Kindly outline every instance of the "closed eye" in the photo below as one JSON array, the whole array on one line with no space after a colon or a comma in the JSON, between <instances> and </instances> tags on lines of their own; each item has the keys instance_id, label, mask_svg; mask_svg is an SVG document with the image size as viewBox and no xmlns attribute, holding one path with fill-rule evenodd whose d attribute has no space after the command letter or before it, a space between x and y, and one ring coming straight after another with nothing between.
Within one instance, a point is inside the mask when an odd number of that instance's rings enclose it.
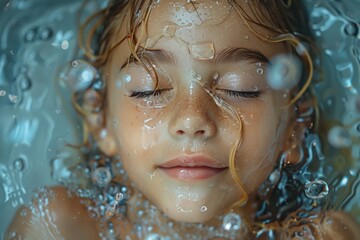
<instances>
[{"instance_id":1,"label":"closed eye","mask_svg":"<svg viewBox=\"0 0 360 240\"><path fill-rule=\"evenodd\" d=\"M225 93L227 96L237 98L257 98L261 95L261 91L237 91L226 89L217 89L217 91L221 91Z\"/></svg>"},{"instance_id":2,"label":"closed eye","mask_svg":"<svg viewBox=\"0 0 360 240\"><path fill-rule=\"evenodd\" d=\"M129 96L130 97L140 98L144 98L155 97L160 95L165 91L169 91L172 89L156 89L158 90L142 91L132 91Z\"/></svg>"}]
</instances>

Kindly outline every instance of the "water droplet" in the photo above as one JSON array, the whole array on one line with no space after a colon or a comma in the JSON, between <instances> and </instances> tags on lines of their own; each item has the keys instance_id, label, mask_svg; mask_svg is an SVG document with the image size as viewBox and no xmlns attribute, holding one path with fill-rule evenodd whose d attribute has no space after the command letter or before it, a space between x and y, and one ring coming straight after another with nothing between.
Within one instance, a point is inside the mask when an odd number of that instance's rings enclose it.
<instances>
[{"instance_id":1,"label":"water droplet","mask_svg":"<svg viewBox=\"0 0 360 240\"><path fill-rule=\"evenodd\" d=\"M264 71L262 68L257 68L257 74L262 75Z\"/></svg>"},{"instance_id":2,"label":"water droplet","mask_svg":"<svg viewBox=\"0 0 360 240\"><path fill-rule=\"evenodd\" d=\"M191 77L197 81L201 81L202 79L201 75L196 72L192 67L190 70L190 73Z\"/></svg>"},{"instance_id":3,"label":"water droplet","mask_svg":"<svg viewBox=\"0 0 360 240\"><path fill-rule=\"evenodd\" d=\"M329 192L329 188L326 182L322 180L315 180L305 184L305 193L308 198L315 199L321 199L325 198L328 194Z\"/></svg>"},{"instance_id":4,"label":"water droplet","mask_svg":"<svg viewBox=\"0 0 360 240\"><path fill-rule=\"evenodd\" d=\"M75 61L71 61L73 62L71 63L73 67L77 67L78 65L78 61L77 60L73 60Z\"/></svg>"},{"instance_id":5,"label":"water droplet","mask_svg":"<svg viewBox=\"0 0 360 240\"><path fill-rule=\"evenodd\" d=\"M0 90L0 96L5 96L6 95L6 91L4 90Z\"/></svg>"},{"instance_id":6,"label":"water droplet","mask_svg":"<svg viewBox=\"0 0 360 240\"><path fill-rule=\"evenodd\" d=\"M203 43L189 44L188 48L193 58L199 60L204 60L213 59L215 54L215 50L214 45L212 42L205 42Z\"/></svg>"},{"instance_id":7,"label":"water droplet","mask_svg":"<svg viewBox=\"0 0 360 240\"><path fill-rule=\"evenodd\" d=\"M331 145L336 148L343 148L351 146L352 142L350 134L345 128L338 126L334 126L328 133L328 140Z\"/></svg>"},{"instance_id":8,"label":"water droplet","mask_svg":"<svg viewBox=\"0 0 360 240\"><path fill-rule=\"evenodd\" d=\"M122 193L117 193L115 197L116 201L118 201L118 202L124 199L122 198L124 197Z\"/></svg>"},{"instance_id":9,"label":"water droplet","mask_svg":"<svg viewBox=\"0 0 360 240\"><path fill-rule=\"evenodd\" d=\"M241 226L241 220L240 216L234 213L229 213L224 217L222 227L227 231L239 230Z\"/></svg>"},{"instance_id":10,"label":"water droplet","mask_svg":"<svg viewBox=\"0 0 360 240\"><path fill-rule=\"evenodd\" d=\"M94 182L100 186L105 186L110 182L111 178L111 174L108 168L104 167L100 167L96 169L95 170L92 174L92 178Z\"/></svg>"},{"instance_id":11,"label":"water droplet","mask_svg":"<svg viewBox=\"0 0 360 240\"><path fill-rule=\"evenodd\" d=\"M219 76L219 73L217 72L216 71L213 75L213 79L214 81L218 80Z\"/></svg>"},{"instance_id":12,"label":"water droplet","mask_svg":"<svg viewBox=\"0 0 360 240\"><path fill-rule=\"evenodd\" d=\"M8 96L9 100L13 103L17 103L18 101L18 96L17 95L9 94Z\"/></svg>"},{"instance_id":13,"label":"water droplet","mask_svg":"<svg viewBox=\"0 0 360 240\"><path fill-rule=\"evenodd\" d=\"M61 47L64 51L65 50L69 48L69 44L68 40L63 40L61 43Z\"/></svg>"},{"instance_id":14,"label":"water droplet","mask_svg":"<svg viewBox=\"0 0 360 240\"><path fill-rule=\"evenodd\" d=\"M131 75L127 74L125 74L124 76L124 80L127 84L128 83L130 82L132 78Z\"/></svg>"},{"instance_id":15,"label":"water droplet","mask_svg":"<svg viewBox=\"0 0 360 240\"><path fill-rule=\"evenodd\" d=\"M297 85L300 79L301 75L301 64L299 59L294 56L290 55L278 55L271 60L271 64L267 73L267 81L270 87L277 90L282 90L291 89Z\"/></svg>"},{"instance_id":16,"label":"water droplet","mask_svg":"<svg viewBox=\"0 0 360 240\"><path fill-rule=\"evenodd\" d=\"M207 207L205 206L201 206L200 211L202 212L206 212L207 211Z\"/></svg>"},{"instance_id":17,"label":"water droplet","mask_svg":"<svg viewBox=\"0 0 360 240\"><path fill-rule=\"evenodd\" d=\"M171 24L170 25L166 25L163 29L163 35L166 37L171 37L175 36L175 34L177 29L177 25Z\"/></svg>"},{"instance_id":18,"label":"water droplet","mask_svg":"<svg viewBox=\"0 0 360 240\"><path fill-rule=\"evenodd\" d=\"M19 158L15 160L13 164L13 166L15 170L15 171L20 172L24 170L25 166L25 160L21 158Z\"/></svg>"}]
</instances>

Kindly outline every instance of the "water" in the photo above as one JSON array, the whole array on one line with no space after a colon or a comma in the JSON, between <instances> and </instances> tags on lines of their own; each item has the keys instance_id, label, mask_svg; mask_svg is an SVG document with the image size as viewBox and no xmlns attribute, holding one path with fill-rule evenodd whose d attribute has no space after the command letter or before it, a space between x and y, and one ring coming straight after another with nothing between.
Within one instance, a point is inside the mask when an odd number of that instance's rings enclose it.
<instances>
[{"instance_id":1,"label":"water","mask_svg":"<svg viewBox=\"0 0 360 240\"><path fill-rule=\"evenodd\" d=\"M93 84L94 89L103 90L105 83L98 79L96 69L81 60L81 55L77 46L77 12L83 1L18 1L2 1L0 5L0 92L1 127L0 132L0 211L5 218L10 220L20 205L29 203L35 189L44 185L51 185L82 178L91 178L98 188L96 192L85 188L79 189L80 196L97 196L98 205L92 209L94 216L111 216L126 212L125 202L130 196L130 188L117 184L111 180L114 174L123 175L123 169L105 160L104 167L95 166L90 161L86 167L77 163L84 162L79 153L65 148L64 142L79 145L81 138L82 126L72 106L69 88L82 91ZM349 211L360 208L358 195L360 148L360 106L359 102L360 81L360 48L359 17L360 2L355 0L343 2L322 0L318 1L306 0L309 10L311 28L321 46L323 63L326 69L317 79L326 79L326 81L315 81L315 89L320 106L321 114L332 123L322 140L331 145L329 150L323 153L309 135L309 142L305 144L308 149L302 174L294 175L298 181L299 194L305 194L309 202L321 202L331 207L342 207ZM287 89L297 84L299 77L299 63L297 59L279 55L279 59L272 59L275 64L266 74L269 78L269 85L275 89ZM195 60L212 60L217 50L212 42L204 42L200 44L188 44L188 49ZM242 225L242 220L238 214L230 213L224 217L220 228L226 232L238 231ZM277 168L269 177L269 186L285 187L285 177ZM46 189L37 194L42 207L46 207L52 196ZM168 25L161 33L167 37L174 37L178 25ZM105 3L101 1L90 1L84 11L90 13ZM147 234L144 239L166 239L160 234ZM190 71L190 76L199 82L203 77L194 71ZM4 232L9 222L0 220L0 233ZM210 207L203 205L198 211L205 214L210 211ZM256 72L260 75L265 75L263 66L256 66ZM320 173L312 175L308 169L321 168ZM113 225L108 228L108 235L115 235ZM208 20L217 25L223 18ZM165 105L154 101L147 104L158 106ZM360 213L353 211L356 218L360 219ZM311 164L318 160L320 167ZM26 216L28 212L22 211L20 216ZM121 82L117 87L122 88L125 84ZM193 11L190 5L187 5L189 12ZM320 174L325 180L317 180ZM140 218L146 213L139 211ZM332 164L322 164L326 161Z\"/></svg>"}]
</instances>

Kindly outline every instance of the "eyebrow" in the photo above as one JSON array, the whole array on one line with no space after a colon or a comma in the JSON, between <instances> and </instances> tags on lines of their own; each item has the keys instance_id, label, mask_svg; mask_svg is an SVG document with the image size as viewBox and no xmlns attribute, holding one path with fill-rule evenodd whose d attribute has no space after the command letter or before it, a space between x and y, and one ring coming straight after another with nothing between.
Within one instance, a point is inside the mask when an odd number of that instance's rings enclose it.
<instances>
[{"instance_id":1,"label":"eyebrow","mask_svg":"<svg viewBox=\"0 0 360 240\"><path fill-rule=\"evenodd\" d=\"M271 61L267 58L264 54L257 50L247 48L239 47L235 47L231 48L226 48L219 52L213 59L205 60L200 61L210 61L216 63L234 63L244 61L250 61L254 63L259 62L267 64ZM138 53L138 57L141 59L147 59L159 63L172 64L176 64L176 58L169 52L165 50L161 49L146 49ZM134 59L130 60L131 63Z\"/></svg>"},{"instance_id":2,"label":"eyebrow","mask_svg":"<svg viewBox=\"0 0 360 240\"><path fill-rule=\"evenodd\" d=\"M258 62L264 63L268 63L270 62L268 58L263 54L260 51L252 49L239 47L235 47L237 48L228 48L224 49L217 54L214 59L215 63L230 63L244 61L250 61L255 63Z\"/></svg>"}]
</instances>

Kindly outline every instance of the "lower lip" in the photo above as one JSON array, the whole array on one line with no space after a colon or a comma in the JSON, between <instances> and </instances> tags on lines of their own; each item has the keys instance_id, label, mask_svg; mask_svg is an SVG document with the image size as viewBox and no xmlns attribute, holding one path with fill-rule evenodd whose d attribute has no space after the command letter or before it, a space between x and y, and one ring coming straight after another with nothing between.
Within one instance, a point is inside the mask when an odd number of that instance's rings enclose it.
<instances>
[{"instance_id":1,"label":"lower lip","mask_svg":"<svg viewBox=\"0 0 360 240\"><path fill-rule=\"evenodd\" d=\"M200 167L174 167L170 168L160 168L164 173L173 178L189 180L202 179L206 179L214 176L224 171L227 168L220 168Z\"/></svg>"}]
</instances>

